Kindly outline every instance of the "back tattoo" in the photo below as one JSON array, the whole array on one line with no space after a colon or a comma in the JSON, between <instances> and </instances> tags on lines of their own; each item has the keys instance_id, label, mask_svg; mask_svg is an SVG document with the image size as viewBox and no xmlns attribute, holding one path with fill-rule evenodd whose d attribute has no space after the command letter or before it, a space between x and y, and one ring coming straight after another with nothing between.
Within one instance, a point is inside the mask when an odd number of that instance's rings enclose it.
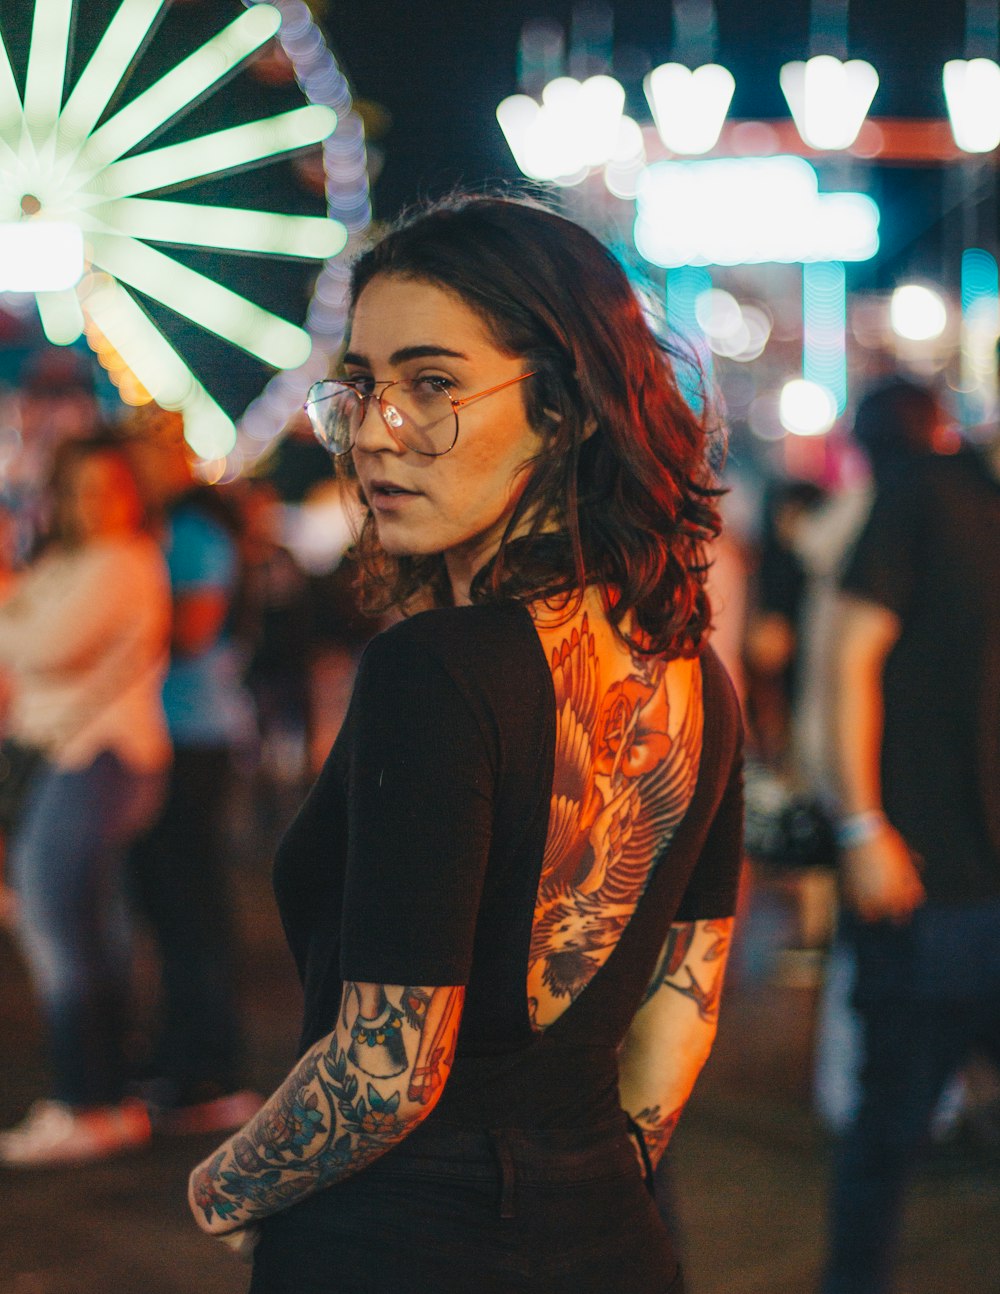
<instances>
[{"instance_id":1,"label":"back tattoo","mask_svg":"<svg viewBox=\"0 0 1000 1294\"><path fill-rule=\"evenodd\" d=\"M540 1030L556 1020L606 962L648 883L654 861L674 833L691 800L697 778L702 738L701 675L699 661L628 655L607 628L601 650L586 611L560 639L539 627L540 636L550 655L556 707L555 763L549 825L535 910L528 970L528 997L533 1027Z\"/></svg>"}]
</instances>

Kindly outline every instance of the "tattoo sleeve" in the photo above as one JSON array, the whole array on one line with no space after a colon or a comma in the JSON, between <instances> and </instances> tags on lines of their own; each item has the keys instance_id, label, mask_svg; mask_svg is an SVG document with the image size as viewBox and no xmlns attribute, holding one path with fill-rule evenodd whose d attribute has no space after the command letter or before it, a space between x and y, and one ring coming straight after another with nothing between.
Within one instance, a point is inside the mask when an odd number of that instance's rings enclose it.
<instances>
[{"instance_id":1,"label":"tattoo sleeve","mask_svg":"<svg viewBox=\"0 0 1000 1294\"><path fill-rule=\"evenodd\" d=\"M717 1021L733 920L727 918L702 922L677 923L671 927L659 963L643 1000L645 1005L661 988L667 988L693 1001L701 1019L712 1024ZM703 937L696 944L695 935L698 923L703 927Z\"/></svg>"},{"instance_id":2,"label":"tattoo sleeve","mask_svg":"<svg viewBox=\"0 0 1000 1294\"><path fill-rule=\"evenodd\" d=\"M675 923L670 930L649 987L624 1040L619 1057L619 1087L622 1106L642 1133L650 1159L654 1164L662 1156L712 1046L715 1036L722 985L732 926L732 918Z\"/></svg>"},{"instance_id":3,"label":"tattoo sleeve","mask_svg":"<svg viewBox=\"0 0 1000 1294\"><path fill-rule=\"evenodd\" d=\"M682 1112L681 1107L663 1115L660 1105L654 1105L637 1112L633 1117L634 1122L641 1132L649 1160L654 1167L658 1164L664 1153Z\"/></svg>"},{"instance_id":4,"label":"tattoo sleeve","mask_svg":"<svg viewBox=\"0 0 1000 1294\"><path fill-rule=\"evenodd\" d=\"M236 1229L286 1207L324 1187L362 1169L408 1135L430 1112L440 1095L452 1065L464 997L462 987L423 987L346 983L337 1028L309 1050L275 1094L251 1121L194 1170L189 1187L190 1204L202 1229L217 1234Z\"/></svg>"}]
</instances>

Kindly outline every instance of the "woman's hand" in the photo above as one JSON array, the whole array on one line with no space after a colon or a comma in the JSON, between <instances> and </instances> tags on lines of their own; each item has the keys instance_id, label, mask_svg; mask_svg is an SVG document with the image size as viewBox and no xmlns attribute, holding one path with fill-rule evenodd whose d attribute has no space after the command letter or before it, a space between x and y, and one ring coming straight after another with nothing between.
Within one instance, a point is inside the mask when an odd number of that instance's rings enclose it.
<instances>
[{"instance_id":1,"label":"woman's hand","mask_svg":"<svg viewBox=\"0 0 1000 1294\"><path fill-rule=\"evenodd\" d=\"M253 1261L253 1254L260 1238L260 1226L256 1224L250 1224L235 1230L220 1235L216 1238L234 1253L243 1262L248 1264Z\"/></svg>"},{"instance_id":2,"label":"woman's hand","mask_svg":"<svg viewBox=\"0 0 1000 1294\"><path fill-rule=\"evenodd\" d=\"M204 1209L205 1191L211 1192L211 1178L213 1171L218 1168L219 1152L216 1153L194 1169L189 1178L188 1193L188 1202L195 1219L202 1230L218 1240L229 1249L243 1262L252 1263L253 1253L260 1238L260 1224L250 1222L234 1229L220 1230L228 1224L218 1218L214 1211Z\"/></svg>"}]
</instances>

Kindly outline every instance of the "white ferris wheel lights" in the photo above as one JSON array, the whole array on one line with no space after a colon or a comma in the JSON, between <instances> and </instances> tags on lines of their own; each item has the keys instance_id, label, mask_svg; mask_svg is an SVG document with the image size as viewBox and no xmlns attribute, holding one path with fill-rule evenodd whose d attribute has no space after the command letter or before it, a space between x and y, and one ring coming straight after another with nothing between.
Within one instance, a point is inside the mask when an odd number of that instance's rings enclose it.
<instances>
[{"instance_id":1,"label":"white ferris wheel lights","mask_svg":"<svg viewBox=\"0 0 1000 1294\"><path fill-rule=\"evenodd\" d=\"M311 340L307 332L139 241L118 235L94 234L91 238L94 262L121 281L152 297L201 326L277 368L293 368L307 360L311 349Z\"/></svg>"},{"instance_id":2,"label":"white ferris wheel lights","mask_svg":"<svg viewBox=\"0 0 1000 1294\"><path fill-rule=\"evenodd\" d=\"M101 274L88 288L85 300L88 314L153 398L164 408L183 410L186 440L201 458L213 459L229 453L236 441L235 426L131 296L110 277Z\"/></svg>"},{"instance_id":3,"label":"white ferris wheel lights","mask_svg":"<svg viewBox=\"0 0 1000 1294\"><path fill-rule=\"evenodd\" d=\"M125 0L119 7L75 85L60 115L59 126L61 142L69 144L81 142L90 134L117 88L141 49L146 36L167 0Z\"/></svg>"},{"instance_id":4,"label":"white ferris wheel lights","mask_svg":"<svg viewBox=\"0 0 1000 1294\"><path fill-rule=\"evenodd\" d=\"M74 0L36 0L24 97L24 118L30 132L44 139L58 118L61 106Z\"/></svg>"},{"instance_id":5,"label":"white ferris wheel lights","mask_svg":"<svg viewBox=\"0 0 1000 1294\"><path fill-rule=\"evenodd\" d=\"M84 330L85 320L79 300L75 292L69 289L60 291L36 293L36 301L44 332L49 341L56 345L68 345L77 339Z\"/></svg>"},{"instance_id":6,"label":"white ferris wheel lights","mask_svg":"<svg viewBox=\"0 0 1000 1294\"><path fill-rule=\"evenodd\" d=\"M280 26L280 12L269 4L255 4L178 64L96 130L81 151L74 167L76 174L91 174L104 168L187 108L275 34Z\"/></svg>"},{"instance_id":7,"label":"white ferris wheel lights","mask_svg":"<svg viewBox=\"0 0 1000 1294\"><path fill-rule=\"evenodd\" d=\"M213 132L178 144L165 146L110 164L94 181L91 187L99 197L129 196L226 171L324 140L336 127L337 117L333 110L319 105L310 105L268 118Z\"/></svg>"},{"instance_id":8,"label":"white ferris wheel lights","mask_svg":"<svg viewBox=\"0 0 1000 1294\"><path fill-rule=\"evenodd\" d=\"M85 218L85 226L100 232L124 234L147 241L218 248L233 251L322 259L338 254L346 246L347 232L341 223L323 217L291 216L250 210L136 198L122 198L90 209Z\"/></svg>"},{"instance_id":9,"label":"white ferris wheel lights","mask_svg":"<svg viewBox=\"0 0 1000 1294\"><path fill-rule=\"evenodd\" d=\"M805 143L813 149L834 151L848 149L857 138L879 85L878 73L872 65L862 60L841 61L829 55L818 55L805 62L797 61L786 63L780 70L780 84L799 134Z\"/></svg>"},{"instance_id":10,"label":"white ferris wheel lights","mask_svg":"<svg viewBox=\"0 0 1000 1294\"><path fill-rule=\"evenodd\" d=\"M15 224L0 224L0 291L19 292L58 292L75 287L84 273L85 263L83 235L78 225L70 222L50 222L22 221Z\"/></svg>"},{"instance_id":11,"label":"white ferris wheel lights","mask_svg":"<svg viewBox=\"0 0 1000 1294\"><path fill-rule=\"evenodd\" d=\"M45 334L53 344L70 345L84 330L100 329L135 375L132 393L183 410L188 440L200 455L217 458L231 452L236 428L132 296L111 275L280 370L305 364L313 350L310 334L139 240L332 262L367 212L343 203L345 221L158 200L139 195L257 163L317 143L323 143L329 179L330 137L342 111L350 117L350 94L305 7L290 0L249 4L246 11L98 126L168 0L121 0L76 83L66 87L74 0L35 0L22 102L7 45L0 32L0 289L34 293ZM125 156L193 105L280 30L284 12L293 28L320 43L305 66L294 64L301 84L322 79L323 102L191 139L181 144ZM348 158L363 168L354 185L366 190L361 137ZM33 255L24 252L24 238L40 242ZM348 129L333 149L345 150ZM330 181L330 192L339 199L341 190ZM76 248L67 268L69 242Z\"/></svg>"},{"instance_id":12,"label":"white ferris wheel lights","mask_svg":"<svg viewBox=\"0 0 1000 1294\"><path fill-rule=\"evenodd\" d=\"M644 88L658 133L665 146L677 154L696 155L708 152L717 144L735 89L735 81L729 70L719 64L705 64L692 70L681 64L671 63L658 66L644 78Z\"/></svg>"},{"instance_id":13,"label":"white ferris wheel lights","mask_svg":"<svg viewBox=\"0 0 1000 1294\"><path fill-rule=\"evenodd\" d=\"M984 153L994 151L1000 144L1000 68L995 61L983 57L970 60L951 60L945 63L943 73L943 84L953 136L959 148L968 153Z\"/></svg>"}]
</instances>

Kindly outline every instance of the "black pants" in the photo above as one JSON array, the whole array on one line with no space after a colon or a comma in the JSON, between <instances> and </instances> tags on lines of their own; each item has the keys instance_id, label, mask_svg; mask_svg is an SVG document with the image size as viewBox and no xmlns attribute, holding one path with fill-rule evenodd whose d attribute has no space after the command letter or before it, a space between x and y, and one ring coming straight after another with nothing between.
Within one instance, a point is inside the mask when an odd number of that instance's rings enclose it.
<instances>
[{"instance_id":1,"label":"black pants","mask_svg":"<svg viewBox=\"0 0 1000 1294\"><path fill-rule=\"evenodd\" d=\"M242 1046L233 985L233 924L225 867L224 814L232 776L232 754L227 748L176 748L164 810L156 825L130 852L131 887L141 915L154 933L162 961L162 1013L152 1064L156 1077L165 1079L181 1093L200 1083L231 1090L238 1085Z\"/></svg>"},{"instance_id":2,"label":"black pants","mask_svg":"<svg viewBox=\"0 0 1000 1294\"><path fill-rule=\"evenodd\" d=\"M671 1294L683 1294L683 1282L670 1241L642 1177L622 1120L596 1129L550 1131L507 1129L493 1133L472 1133L436 1124L433 1116L403 1143L370 1167L266 1221L256 1254L251 1294L469 1294Z\"/></svg>"},{"instance_id":3,"label":"black pants","mask_svg":"<svg viewBox=\"0 0 1000 1294\"><path fill-rule=\"evenodd\" d=\"M976 1050L1000 1065L1000 903L921 909L907 925L884 923L868 927L848 923L846 933L858 955L856 1006L862 1022L864 1059L861 1075L861 1102L855 1118L841 1140L836 1153L830 1205L830 1249L823 1287L824 1294L888 1294L898 1239L905 1191L944 1084Z\"/></svg>"}]
</instances>

